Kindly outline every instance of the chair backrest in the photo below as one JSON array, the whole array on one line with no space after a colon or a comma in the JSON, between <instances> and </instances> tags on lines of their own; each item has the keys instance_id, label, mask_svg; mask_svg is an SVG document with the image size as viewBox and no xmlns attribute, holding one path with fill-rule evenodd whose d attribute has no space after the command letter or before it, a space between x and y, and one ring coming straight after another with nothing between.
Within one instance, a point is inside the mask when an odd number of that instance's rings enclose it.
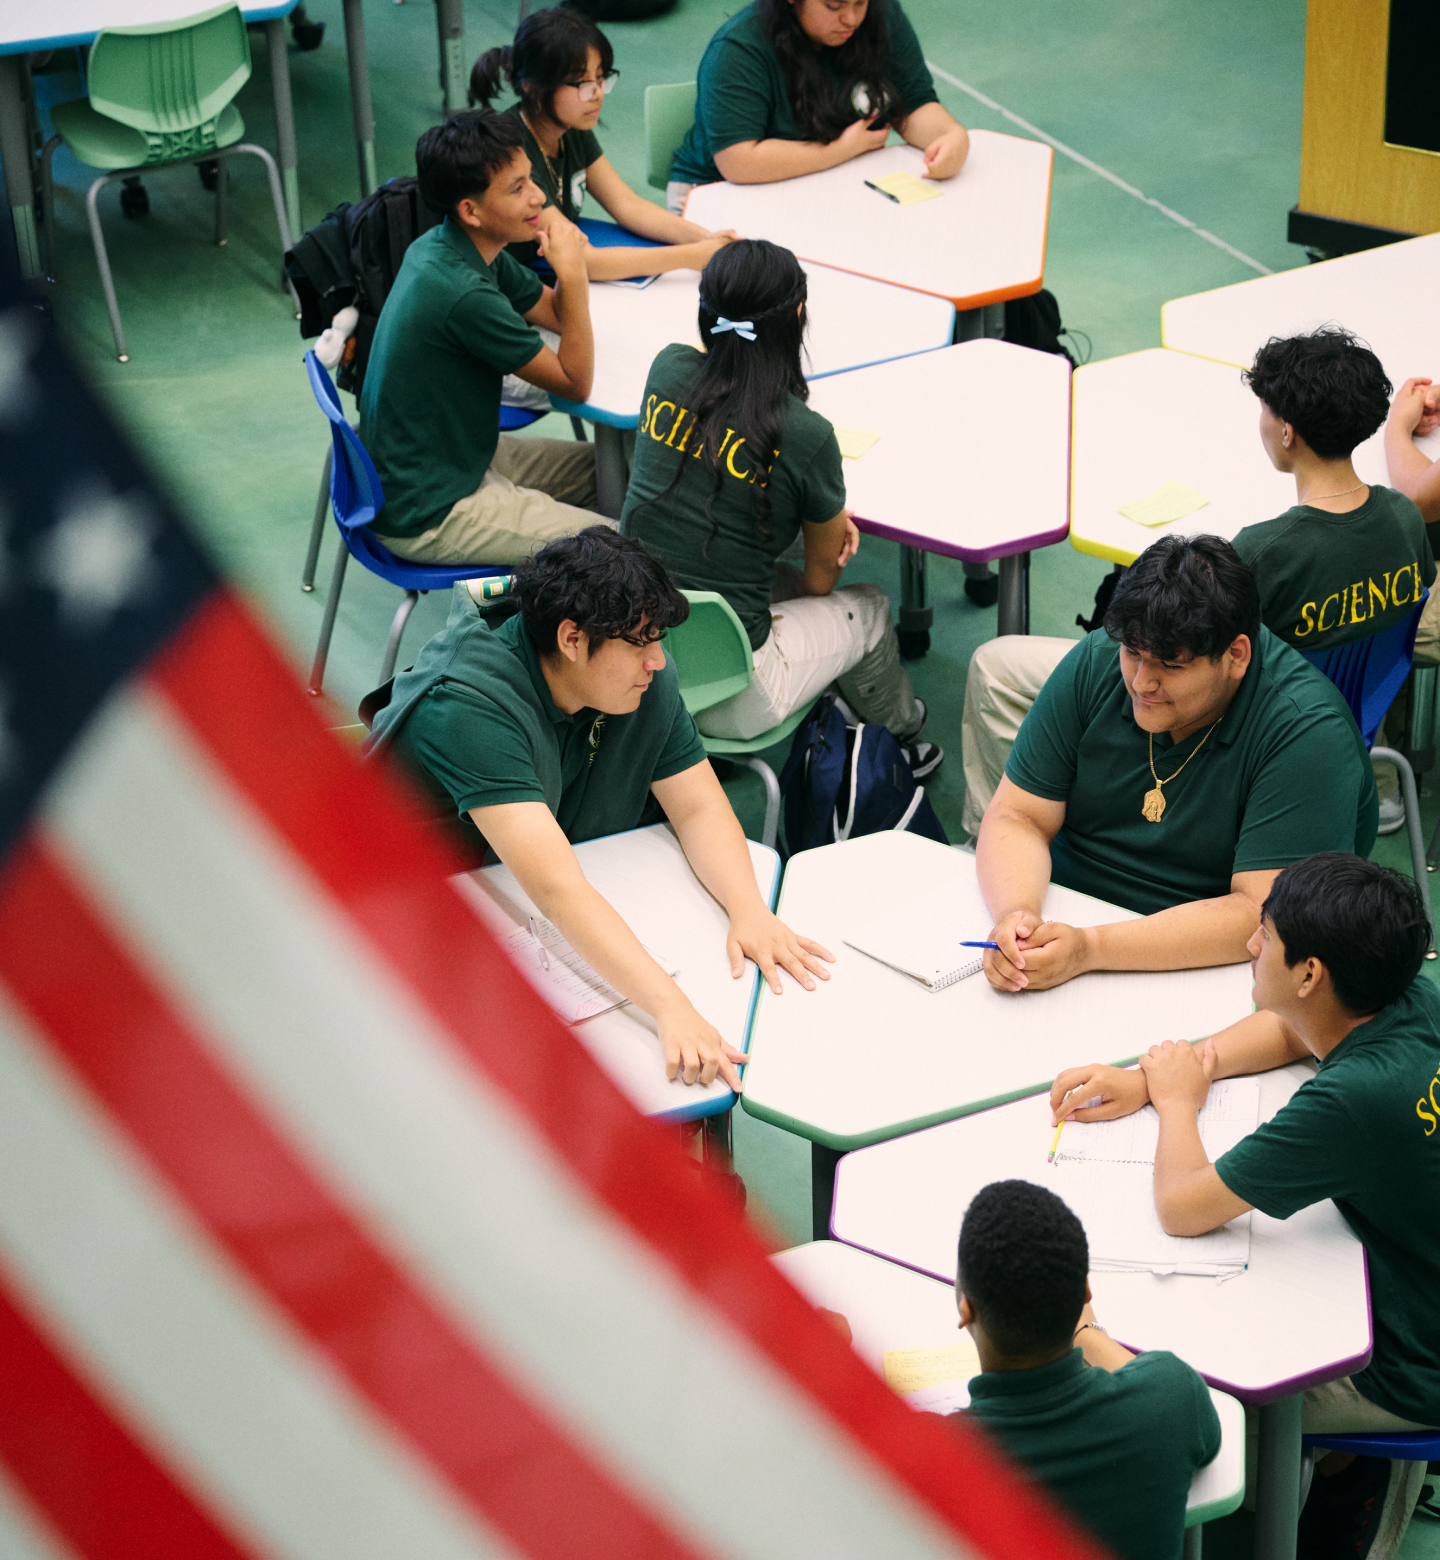
<instances>
[{"instance_id":1,"label":"chair backrest","mask_svg":"<svg viewBox=\"0 0 1440 1560\"><path fill-rule=\"evenodd\" d=\"M144 133L153 161L202 151L214 143L214 123L251 74L251 57L245 25L238 6L232 2L176 21L103 29L92 44L88 80L90 105L99 112Z\"/></svg>"},{"instance_id":2,"label":"chair backrest","mask_svg":"<svg viewBox=\"0 0 1440 1560\"><path fill-rule=\"evenodd\" d=\"M684 704L693 715L745 689L753 676L753 656L747 632L729 603L719 593L707 591L682 591L692 608L685 623L666 630L665 649L675 664Z\"/></svg>"},{"instance_id":3,"label":"chair backrest","mask_svg":"<svg viewBox=\"0 0 1440 1560\"><path fill-rule=\"evenodd\" d=\"M325 368L311 351L305 354L304 362L315 398L331 425L333 455L330 484L331 503L337 523L347 536L356 528L369 526L383 509L384 499L380 481L372 461L344 413L336 390Z\"/></svg>"},{"instance_id":4,"label":"chair backrest","mask_svg":"<svg viewBox=\"0 0 1440 1560\"><path fill-rule=\"evenodd\" d=\"M646 87L644 109L649 185L662 191L666 189L673 157L692 125L697 92L696 82L655 85Z\"/></svg>"},{"instance_id":5,"label":"chair backrest","mask_svg":"<svg viewBox=\"0 0 1440 1560\"><path fill-rule=\"evenodd\" d=\"M1337 688L1349 706L1368 748L1372 745L1380 723L1408 676L1413 658L1415 637L1424 604L1424 597L1404 620L1375 634L1329 650L1302 652Z\"/></svg>"}]
</instances>

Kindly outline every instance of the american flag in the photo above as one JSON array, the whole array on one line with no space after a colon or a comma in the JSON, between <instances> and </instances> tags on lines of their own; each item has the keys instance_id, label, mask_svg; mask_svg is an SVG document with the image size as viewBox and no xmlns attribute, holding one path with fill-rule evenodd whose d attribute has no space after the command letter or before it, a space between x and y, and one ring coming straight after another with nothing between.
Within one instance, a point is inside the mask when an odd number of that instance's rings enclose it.
<instances>
[{"instance_id":1,"label":"american flag","mask_svg":"<svg viewBox=\"0 0 1440 1560\"><path fill-rule=\"evenodd\" d=\"M8 1560L500 1560L679 1560L1094 1556L980 1437L910 1413L780 1277L730 1201L701 1183L665 1131L639 1117L515 970L448 880L449 861L413 827L404 799L323 729L290 670L157 492L12 280L0 279L0 1554Z\"/></svg>"}]
</instances>

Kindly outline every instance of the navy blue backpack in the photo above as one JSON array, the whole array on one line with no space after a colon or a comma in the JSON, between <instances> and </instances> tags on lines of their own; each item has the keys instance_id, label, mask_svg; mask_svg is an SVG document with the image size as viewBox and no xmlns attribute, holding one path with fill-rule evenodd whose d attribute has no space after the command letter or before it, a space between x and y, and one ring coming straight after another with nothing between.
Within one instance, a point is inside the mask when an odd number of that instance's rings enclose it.
<instances>
[{"instance_id":1,"label":"navy blue backpack","mask_svg":"<svg viewBox=\"0 0 1440 1560\"><path fill-rule=\"evenodd\" d=\"M833 696L822 697L797 731L780 781L787 855L885 829L914 832L948 845L948 838L924 791L915 780L898 740L883 726L871 724L848 725Z\"/></svg>"}]
</instances>

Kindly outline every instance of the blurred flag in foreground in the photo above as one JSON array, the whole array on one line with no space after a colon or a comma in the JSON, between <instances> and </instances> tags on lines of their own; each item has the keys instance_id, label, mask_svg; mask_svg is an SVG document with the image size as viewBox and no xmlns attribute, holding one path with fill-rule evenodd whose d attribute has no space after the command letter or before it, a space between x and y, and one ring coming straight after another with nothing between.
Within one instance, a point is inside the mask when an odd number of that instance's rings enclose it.
<instances>
[{"instance_id":1,"label":"blurred flag in foreground","mask_svg":"<svg viewBox=\"0 0 1440 1560\"><path fill-rule=\"evenodd\" d=\"M323 731L294 677L199 552L64 360L40 317L11 289L0 297L0 1552L8 1560L470 1560L498 1556L558 1560L1093 1556L980 1441L904 1408L776 1273L737 1212L693 1177L671 1138L636 1114L514 970L446 878L446 861L407 824L403 801Z\"/></svg>"}]
</instances>

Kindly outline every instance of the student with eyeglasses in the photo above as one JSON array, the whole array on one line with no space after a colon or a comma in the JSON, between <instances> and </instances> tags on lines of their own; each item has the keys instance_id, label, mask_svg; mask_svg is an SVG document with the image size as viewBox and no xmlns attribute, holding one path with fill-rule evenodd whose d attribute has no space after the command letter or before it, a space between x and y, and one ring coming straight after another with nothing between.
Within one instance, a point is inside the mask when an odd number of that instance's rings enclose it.
<instances>
[{"instance_id":1,"label":"student with eyeglasses","mask_svg":"<svg viewBox=\"0 0 1440 1560\"><path fill-rule=\"evenodd\" d=\"M702 269L712 254L735 235L731 232L712 233L635 194L608 162L594 133L607 92L613 91L618 77L610 42L588 18L567 9L553 8L534 11L521 22L511 46L489 49L472 67L468 101L489 108L506 79L521 100L505 111L520 123L533 178L547 197L546 218L556 211L572 222L578 220L588 192L623 229L666 246L662 248L585 247L586 271L591 280L608 280L654 274L679 269ZM528 265L539 252L538 243L528 242L509 245L512 256Z\"/></svg>"}]
</instances>

